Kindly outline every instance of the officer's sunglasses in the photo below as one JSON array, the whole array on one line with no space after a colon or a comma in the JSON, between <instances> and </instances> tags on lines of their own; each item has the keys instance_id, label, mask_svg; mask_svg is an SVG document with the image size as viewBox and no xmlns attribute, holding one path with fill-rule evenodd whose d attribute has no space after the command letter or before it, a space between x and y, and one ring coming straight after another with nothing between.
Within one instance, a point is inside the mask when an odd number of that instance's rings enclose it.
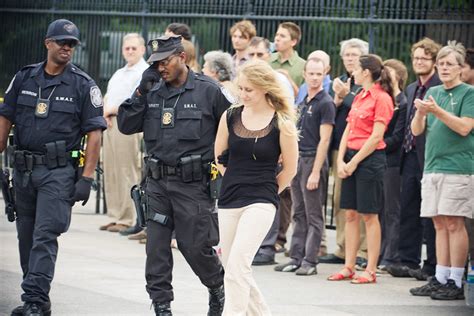
<instances>
[{"instance_id":1,"label":"officer's sunglasses","mask_svg":"<svg viewBox=\"0 0 474 316\"><path fill-rule=\"evenodd\" d=\"M72 48L76 47L78 43L76 40L70 39L65 39L57 40L53 39L52 41L54 41L58 46L62 47L66 45Z\"/></svg>"}]
</instances>

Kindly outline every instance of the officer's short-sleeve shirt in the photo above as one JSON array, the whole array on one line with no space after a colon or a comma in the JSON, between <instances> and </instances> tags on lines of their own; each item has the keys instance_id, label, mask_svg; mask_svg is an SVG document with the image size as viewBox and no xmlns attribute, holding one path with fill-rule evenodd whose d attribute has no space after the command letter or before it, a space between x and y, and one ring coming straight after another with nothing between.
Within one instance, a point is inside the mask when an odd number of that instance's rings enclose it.
<instances>
[{"instance_id":1,"label":"officer's short-sleeve shirt","mask_svg":"<svg viewBox=\"0 0 474 316\"><path fill-rule=\"evenodd\" d=\"M92 130L103 130L107 127L103 115L103 104L100 90L92 79L75 65L69 63L61 74L53 77L46 75L44 70L45 62L42 63L26 66L17 73L10 84L5 94L4 103L0 105L0 115L5 117L14 124L14 141L19 149L41 152L45 151L44 145L50 142L62 140L66 140L66 147L67 151L79 148L81 137ZM49 109L46 117L36 116L38 99L43 99L49 99Z\"/></svg>"},{"instance_id":2,"label":"officer's short-sleeve shirt","mask_svg":"<svg viewBox=\"0 0 474 316\"><path fill-rule=\"evenodd\" d=\"M299 105L300 117L298 124L298 129L300 130L299 151L314 151L316 150L320 140L320 125L327 124L334 125L336 109L334 102L328 93L324 89L318 93L308 102L304 101Z\"/></svg>"}]
</instances>

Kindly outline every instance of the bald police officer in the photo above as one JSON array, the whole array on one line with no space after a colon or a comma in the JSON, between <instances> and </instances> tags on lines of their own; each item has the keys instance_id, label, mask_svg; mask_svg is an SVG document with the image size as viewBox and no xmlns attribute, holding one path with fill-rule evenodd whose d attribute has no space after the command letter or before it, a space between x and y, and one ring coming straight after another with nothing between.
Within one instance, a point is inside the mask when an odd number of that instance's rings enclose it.
<instances>
[{"instance_id":1,"label":"bald police officer","mask_svg":"<svg viewBox=\"0 0 474 316\"><path fill-rule=\"evenodd\" d=\"M152 54L148 61L152 66L145 72L135 95L120 106L118 116L118 126L121 132L127 134L143 132L147 152L146 165L147 170L146 193L148 204L147 224L146 271L147 290L153 302L156 315L171 315L170 303L174 298L171 284L173 263L170 245L172 231L175 230L179 249L195 273L209 290L209 315L221 315L224 302L223 277L223 269L209 239L214 201L210 198L208 190L209 174L209 162L213 160L213 145L220 116L231 105L215 82L207 77L195 73L185 65L185 55L180 36L158 38L147 43L152 47Z\"/></svg>"},{"instance_id":2,"label":"bald police officer","mask_svg":"<svg viewBox=\"0 0 474 316\"><path fill-rule=\"evenodd\" d=\"M75 24L65 19L59 19L49 25L44 43L47 50L47 61L23 67L14 77L5 94L4 104L0 104L0 152L5 149L9 132L14 123L14 145L10 152L14 170L14 190L16 197L17 227L21 266L23 271L22 294L21 299L25 304L14 309L11 315L51 315L49 293L53 277L58 248L57 237L68 230L71 217L71 206L77 201L81 201L85 204L89 197L93 174L98 159L100 147L101 133L106 127L102 109L102 97L99 89L90 77L70 62L75 46L79 44L79 31ZM80 148L81 138L87 134L87 146L82 177L76 174L77 152Z\"/></svg>"}]
</instances>

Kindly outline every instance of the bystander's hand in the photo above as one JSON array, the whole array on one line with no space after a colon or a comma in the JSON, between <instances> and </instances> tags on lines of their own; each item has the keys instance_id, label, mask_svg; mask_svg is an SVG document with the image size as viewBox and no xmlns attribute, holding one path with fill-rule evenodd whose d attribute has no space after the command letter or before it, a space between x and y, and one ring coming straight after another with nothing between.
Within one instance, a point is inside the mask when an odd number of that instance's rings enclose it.
<instances>
[{"instance_id":1,"label":"bystander's hand","mask_svg":"<svg viewBox=\"0 0 474 316\"><path fill-rule=\"evenodd\" d=\"M333 89L335 93L340 99L344 99L350 92L350 78L348 78L346 82L344 82L339 78L335 78L333 82Z\"/></svg>"},{"instance_id":2,"label":"bystander's hand","mask_svg":"<svg viewBox=\"0 0 474 316\"><path fill-rule=\"evenodd\" d=\"M349 176L346 171L346 163L342 161L340 161L338 162L337 173L339 178L344 179L348 177Z\"/></svg>"},{"instance_id":3,"label":"bystander's hand","mask_svg":"<svg viewBox=\"0 0 474 316\"><path fill-rule=\"evenodd\" d=\"M308 178L306 188L311 191L311 190L315 190L318 189L319 185L320 177L320 172L312 172Z\"/></svg>"},{"instance_id":4,"label":"bystander's hand","mask_svg":"<svg viewBox=\"0 0 474 316\"><path fill-rule=\"evenodd\" d=\"M344 170L347 176L351 176L357 168L357 166L359 165L352 160L345 164L344 166Z\"/></svg>"}]
</instances>

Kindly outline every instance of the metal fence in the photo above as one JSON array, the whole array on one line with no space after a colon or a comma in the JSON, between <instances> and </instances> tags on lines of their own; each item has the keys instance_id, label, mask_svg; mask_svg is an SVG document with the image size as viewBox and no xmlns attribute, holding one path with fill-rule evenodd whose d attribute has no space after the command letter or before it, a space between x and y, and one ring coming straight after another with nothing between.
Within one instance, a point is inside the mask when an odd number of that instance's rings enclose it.
<instances>
[{"instance_id":1,"label":"metal fence","mask_svg":"<svg viewBox=\"0 0 474 316\"><path fill-rule=\"evenodd\" d=\"M67 18L75 22L81 31L82 46L77 48L73 61L88 72L98 83L101 88L105 89L107 81L116 69L123 65L120 48L122 36L129 32L140 32L147 39L159 36L170 22L183 22L191 26L200 57L209 50L221 49L225 51L232 51L228 31L233 23L244 18L252 20L255 24L259 35L272 39L279 23L285 21L293 21L301 26L303 37L297 49L302 57L316 49L324 49L332 58L332 76L340 74L343 70L339 55L339 41L353 37L358 37L369 41L371 50L385 58L398 58L410 65L410 45L425 35L443 43L454 38L469 47L474 46L473 34L474 28L474 2L469 0L358 0L186 0L104 0L100 1L84 0L0 0L1 25L0 44L0 96L4 91L15 72L23 65L43 60L45 56L43 41L47 26L55 18Z\"/></svg>"}]
</instances>

